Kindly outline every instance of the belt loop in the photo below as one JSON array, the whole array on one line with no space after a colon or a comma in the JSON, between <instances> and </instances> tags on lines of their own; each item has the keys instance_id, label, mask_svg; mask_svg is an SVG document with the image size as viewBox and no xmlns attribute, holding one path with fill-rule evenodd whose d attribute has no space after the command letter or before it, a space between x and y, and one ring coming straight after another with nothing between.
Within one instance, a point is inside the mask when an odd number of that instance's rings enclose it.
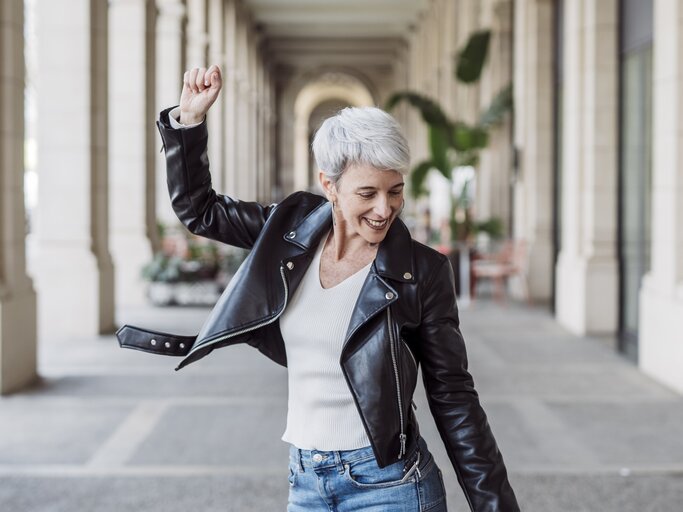
<instances>
[{"instance_id":1,"label":"belt loop","mask_svg":"<svg viewBox=\"0 0 683 512\"><path fill-rule=\"evenodd\" d=\"M297 447L297 451L299 470L300 472L304 472L304 468L302 458L302 450L298 448Z\"/></svg>"},{"instance_id":2,"label":"belt loop","mask_svg":"<svg viewBox=\"0 0 683 512\"><path fill-rule=\"evenodd\" d=\"M334 451L335 464L340 474L343 474L345 470L343 461L342 460L340 451Z\"/></svg>"}]
</instances>

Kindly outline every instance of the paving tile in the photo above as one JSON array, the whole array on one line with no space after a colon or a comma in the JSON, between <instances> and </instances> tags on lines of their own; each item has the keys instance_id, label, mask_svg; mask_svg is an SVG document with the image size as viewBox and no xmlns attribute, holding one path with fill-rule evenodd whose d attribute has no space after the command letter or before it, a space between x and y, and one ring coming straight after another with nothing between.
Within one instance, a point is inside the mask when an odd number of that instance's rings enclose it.
<instances>
[{"instance_id":1,"label":"paving tile","mask_svg":"<svg viewBox=\"0 0 683 512\"><path fill-rule=\"evenodd\" d=\"M286 469L288 458L288 445L280 439L286 425L286 398L279 403L231 405L229 409L222 406L209 406L195 405L170 408L160 421L153 433L140 445L136 455L128 462L132 465L233 465L237 467L257 466L266 462L272 466L280 466Z\"/></svg>"},{"instance_id":2,"label":"paving tile","mask_svg":"<svg viewBox=\"0 0 683 512\"><path fill-rule=\"evenodd\" d=\"M602 462L627 465L644 463L649 465L683 463L683 400L673 400L656 403L574 403L548 404L555 414L565 422L582 442L591 449Z\"/></svg>"},{"instance_id":3,"label":"paving tile","mask_svg":"<svg viewBox=\"0 0 683 512\"><path fill-rule=\"evenodd\" d=\"M286 507L288 488L287 473L283 472L281 479L270 475L266 477L234 475L218 475L173 477L152 475L122 478L109 476L97 477L0 477L0 510L18 512L120 512L126 510L145 512L192 511L213 512L269 512L282 510Z\"/></svg>"},{"instance_id":4,"label":"paving tile","mask_svg":"<svg viewBox=\"0 0 683 512\"><path fill-rule=\"evenodd\" d=\"M53 403L43 400L25 400L4 399L0 401L0 464L84 464L132 410L132 406L99 405L95 402L85 403Z\"/></svg>"}]
</instances>

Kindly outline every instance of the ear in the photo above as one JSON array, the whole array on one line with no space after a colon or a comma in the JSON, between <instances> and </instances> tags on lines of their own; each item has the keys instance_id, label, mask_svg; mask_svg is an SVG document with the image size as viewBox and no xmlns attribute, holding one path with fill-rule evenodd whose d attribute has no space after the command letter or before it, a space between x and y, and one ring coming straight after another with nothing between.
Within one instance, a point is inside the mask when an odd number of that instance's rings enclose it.
<instances>
[{"instance_id":1,"label":"ear","mask_svg":"<svg viewBox=\"0 0 683 512\"><path fill-rule=\"evenodd\" d=\"M336 196L337 192L336 186L325 174L321 169L319 172L319 178L320 184L328 200L333 201Z\"/></svg>"}]
</instances>

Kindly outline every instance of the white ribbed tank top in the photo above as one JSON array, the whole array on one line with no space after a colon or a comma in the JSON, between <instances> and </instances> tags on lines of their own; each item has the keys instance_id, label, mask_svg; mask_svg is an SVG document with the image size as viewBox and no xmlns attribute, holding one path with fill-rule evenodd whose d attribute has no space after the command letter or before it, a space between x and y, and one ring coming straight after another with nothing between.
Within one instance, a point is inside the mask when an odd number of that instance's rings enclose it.
<instances>
[{"instance_id":1,"label":"white ribbed tank top","mask_svg":"<svg viewBox=\"0 0 683 512\"><path fill-rule=\"evenodd\" d=\"M366 434L339 362L343 343L355 304L372 262L332 288L324 289L321 284L319 274L322 249L327 236L323 237L310 265L280 318L280 326L286 349L288 368L288 408L286 429L281 439L302 449L333 450L349 450L369 446L370 442Z\"/></svg>"}]
</instances>

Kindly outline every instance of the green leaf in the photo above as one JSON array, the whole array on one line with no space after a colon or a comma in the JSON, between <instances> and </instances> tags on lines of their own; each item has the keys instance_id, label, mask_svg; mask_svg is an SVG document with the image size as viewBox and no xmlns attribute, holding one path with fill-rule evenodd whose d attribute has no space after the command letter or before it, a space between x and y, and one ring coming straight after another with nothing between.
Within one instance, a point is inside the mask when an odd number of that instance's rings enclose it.
<instances>
[{"instance_id":1,"label":"green leaf","mask_svg":"<svg viewBox=\"0 0 683 512\"><path fill-rule=\"evenodd\" d=\"M423 161L412 170L410 176L411 194L415 199L427 193L426 189L424 186L424 182L428 173L434 166L431 161Z\"/></svg>"},{"instance_id":2,"label":"green leaf","mask_svg":"<svg viewBox=\"0 0 683 512\"><path fill-rule=\"evenodd\" d=\"M479 80L488 52L491 30L484 30L473 33L470 37L464 49L461 50L456 57L456 78L462 82L469 84Z\"/></svg>"},{"instance_id":3,"label":"green leaf","mask_svg":"<svg viewBox=\"0 0 683 512\"><path fill-rule=\"evenodd\" d=\"M496 239L502 238L504 234L504 228L502 220L500 217L491 217L489 219L475 223L474 228L475 232L483 232L488 233L491 238Z\"/></svg>"},{"instance_id":4,"label":"green leaf","mask_svg":"<svg viewBox=\"0 0 683 512\"><path fill-rule=\"evenodd\" d=\"M509 84L498 92L487 109L481 114L479 123L481 127L488 128L494 126L500 123L507 112L513 108L512 84Z\"/></svg>"},{"instance_id":5,"label":"green leaf","mask_svg":"<svg viewBox=\"0 0 683 512\"><path fill-rule=\"evenodd\" d=\"M424 121L430 125L447 126L450 124L447 117L438 104L430 98L414 92L408 91L400 91L393 94L386 103L385 109L389 111L393 109L396 105L402 101L406 101L412 106L419 110Z\"/></svg>"},{"instance_id":6,"label":"green leaf","mask_svg":"<svg viewBox=\"0 0 683 512\"><path fill-rule=\"evenodd\" d=\"M487 130L479 126L471 126L463 122L456 122L453 126L452 132L451 145L457 152L465 152L477 149L484 149L488 144L488 134Z\"/></svg>"},{"instance_id":7,"label":"green leaf","mask_svg":"<svg viewBox=\"0 0 683 512\"><path fill-rule=\"evenodd\" d=\"M430 125L428 130L429 134L429 141L433 166L439 170L446 178L449 178L451 166L449 164L448 153L449 145L450 128L446 128L442 126L434 125Z\"/></svg>"}]
</instances>

